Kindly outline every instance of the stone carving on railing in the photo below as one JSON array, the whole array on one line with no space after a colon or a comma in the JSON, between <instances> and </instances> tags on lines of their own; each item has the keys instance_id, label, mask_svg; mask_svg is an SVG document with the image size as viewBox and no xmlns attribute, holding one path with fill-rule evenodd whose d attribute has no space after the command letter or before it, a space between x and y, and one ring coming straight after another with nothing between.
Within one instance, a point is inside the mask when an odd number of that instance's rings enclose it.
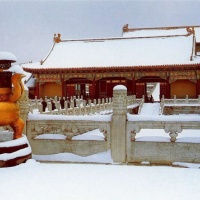
<instances>
[{"instance_id":1,"label":"stone carving on railing","mask_svg":"<svg viewBox=\"0 0 200 200\"><path fill-rule=\"evenodd\" d=\"M37 124L39 123L35 124L34 128L34 132L35 130L36 134L32 135L32 139L33 138L38 135L45 134L58 134L62 133L62 126L61 128L60 124L54 123L53 125L52 123L50 124L46 123L42 124Z\"/></svg>"},{"instance_id":2,"label":"stone carving on railing","mask_svg":"<svg viewBox=\"0 0 200 200\"><path fill-rule=\"evenodd\" d=\"M65 139L70 140L71 140L73 136L79 135L81 132L82 131L78 130L76 126L74 124L68 123L63 123L62 126L62 133L66 136L68 137ZM87 130L83 130L85 131L81 130L84 132L88 131Z\"/></svg>"},{"instance_id":3,"label":"stone carving on railing","mask_svg":"<svg viewBox=\"0 0 200 200\"><path fill-rule=\"evenodd\" d=\"M107 141L110 130L109 125L106 124L108 123L102 123L90 122L92 123L88 125L88 122L84 123L85 122L81 123L80 121L72 123L70 120L69 122L63 121L53 121L48 123L47 121L42 122L38 122L32 123L31 135L31 139L34 139L36 136L44 134L58 134L65 135L67 140L71 140L72 138L73 137L96 129L100 129L98 130L103 133L104 137L105 137L104 140Z\"/></svg>"},{"instance_id":4,"label":"stone carving on railing","mask_svg":"<svg viewBox=\"0 0 200 200\"><path fill-rule=\"evenodd\" d=\"M170 141L171 139L171 142L175 142L179 132L180 134L182 131L182 129L180 125L178 124L172 124L174 125L170 124L166 124L164 129L167 134L168 132L170 137L171 137Z\"/></svg>"},{"instance_id":5,"label":"stone carving on railing","mask_svg":"<svg viewBox=\"0 0 200 200\"><path fill-rule=\"evenodd\" d=\"M109 126L106 124L100 124L99 129L100 132L103 133L105 140L106 141L109 139L111 138L108 138L109 136L108 132L110 132L110 126Z\"/></svg>"},{"instance_id":6,"label":"stone carving on railing","mask_svg":"<svg viewBox=\"0 0 200 200\"><path fill-rule=\"evenodd\" d=\"M135 141L136 134L140 132L141 128L137 125L135 124L131 124L129 127L130 134L131 138L130 137L131 141Z\"/></svg>"},{"instance_id":7,"label":"stone carving on railing","mask_svg":"<svg viewBox=\"0 0 200 200\"><path fill-rule=\"evenodd\" d=\"M178 134L182 132L182 130L189 129L198 129L200 128L200 124L198 120L196 121L180 121L174 122L173 120L171 121L156 121L147 120L143 121L128 121L127 127L127 131L128 141L130 141L134 142L136 139L136 134L140 132L141 129L161 129L165 131L165 132L169 134L171 143L172 142L175 142L178 136Z\"/></svg>"}]
</instances>

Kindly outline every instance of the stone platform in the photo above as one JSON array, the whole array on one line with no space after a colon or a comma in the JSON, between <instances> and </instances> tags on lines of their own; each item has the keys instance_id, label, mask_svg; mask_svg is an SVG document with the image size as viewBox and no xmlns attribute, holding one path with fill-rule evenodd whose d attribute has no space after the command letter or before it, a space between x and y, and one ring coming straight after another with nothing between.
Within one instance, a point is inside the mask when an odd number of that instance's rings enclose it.
<instances>
[{"instance_id":1,"label":"stone platform","mask_svg":"<svg viewBox=\"0 0 200 200\"><path fill-rule=\"evenodd\" d=\"M17 165L25 162L32 157L32 153L31 148L28 141L26 136L24 134L21 138L13 140L12 139L12 134L14 133L7 131L1 131L0 134L0 167L8 167L15 166Z\"/></svg>"}]
</instances>

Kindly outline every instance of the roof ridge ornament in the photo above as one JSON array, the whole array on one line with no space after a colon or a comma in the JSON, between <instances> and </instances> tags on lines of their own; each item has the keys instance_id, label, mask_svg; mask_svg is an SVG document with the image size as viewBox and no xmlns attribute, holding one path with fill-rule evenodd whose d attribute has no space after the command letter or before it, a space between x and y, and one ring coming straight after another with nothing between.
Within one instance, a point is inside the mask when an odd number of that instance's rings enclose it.
<instances>
[{"instance_id":1,"label":"roof ridge ornament","mask_svg":"<svg viewBox=\"0 0 200 200\"><path fill-rule=\"evenodd\" d=\"M186 27L187 35L185 36L189 36L193 34L194 36L195 34L195 32L194 27Z\"/></svg>"},{"instance_id":2,"label":"roof ridge ornament","mask_svg":"<svg viewBox=\"0 0 200 200\"><path fill-rule=\"evenodd\" d=\"M130 25L126 24L123 26L123 32L128 32L129 31L129 27L128 26Z\"/></svg>"},{"instance_id":3,"label":"roof ridge ornament","mask_svg":"<svg viewBox=\"0 0 200 200\"><path fill-rule=\"evenodd\" d=\"M54 42L57 43L61 42L61 34L59 32L58 34L54 34Z\"/></svg>"}]
</instances>

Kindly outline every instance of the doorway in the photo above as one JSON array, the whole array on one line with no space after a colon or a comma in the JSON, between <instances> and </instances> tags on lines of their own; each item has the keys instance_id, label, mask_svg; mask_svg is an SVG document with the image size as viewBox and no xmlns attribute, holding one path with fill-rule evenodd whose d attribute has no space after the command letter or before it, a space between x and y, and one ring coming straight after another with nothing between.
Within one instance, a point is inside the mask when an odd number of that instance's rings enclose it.
<instances>
[{"instance_id":1,"label":"doorway","mask_svg":"<svg viewBox=\"0 0 200 200\"><path fill-rule=\"evenodd\" d=\"M160 83L158 82L147 82L146 85L146 96L147 100L145 101L149 102L153 102L157 101L156 102L160 101Z\"/></svg>"}]
</instances>

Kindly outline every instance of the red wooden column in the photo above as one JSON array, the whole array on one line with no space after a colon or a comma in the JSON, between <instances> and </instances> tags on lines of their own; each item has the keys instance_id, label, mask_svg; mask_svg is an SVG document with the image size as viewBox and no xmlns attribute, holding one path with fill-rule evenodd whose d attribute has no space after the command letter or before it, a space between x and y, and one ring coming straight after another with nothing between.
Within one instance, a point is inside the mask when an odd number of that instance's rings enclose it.
<instances>
[{"instance_id":1,"label":"red wooden column","mask_svg":"<svg viewBox=\"0 0 200 200\"><path fill-rule=\"evenodd\" d=\"M170 95L170 88L169 75L166 80L166 97L164 98L171 98Z\"/></svg>"},{"instance_id":2,"label":"red wooden column","mask_svg":"<svg viewBox=\"0 0 200 200\"><path fill-rule=\"evenodd\" d=\"M66 87L64 79L60 80L62 81L62 97L65 97L66 95Z\"/></svg>"},{"instance_id":3,"label":"red wooden column","mask_svg":"<svg viewBox=\"0 0 200 200\"><path fill-rule=\"evenodd\" d=\"M38 97L36 98L40 98L40 94L39 96L40 91L39 88L40 88L39 83L39 81L37 81L35 90L34 94L35 93L34 95Z\"/></svg>"},{"instance_id":4,"label":"red wooden column","mask_svg":"<svg viewBox=\"0 0 200 200\"><path fill-rule=\"evenodd\" d=\"M96 98L95 97L95 78L93 78L92 84L89 84L89 97L92 99Z\"/></svg>"},{"instance_id":5,"label":"red wooden column","mask_svg":"<svg viewBox=\"0 0 200 200\"><path fill-rule=\"evenodd\" d=\"M99 91L100 93L99 88L99 80L97 81L95 81L94 90L94 98L97 99L99 98Z\"/></svg>"},{"instance_id":6,"label":"red wooden column","mask_svg":"<svg viewBox=\"0 0 200 200\"><path fill-rule=\"evenodd\" d=\"M197 79L196 88L196 96L198 99L198 95L200 95L200 79Z\"/></svg>"},{"instance_id":7,"label":"red wooden column","mask_svg":"<svg viewBox=\"0 0 200 200\"><path fill-rule=\"evenodd\" d=\"M94 99L96 94L96 82L94 77L92 83L92 88L91 99Z\"/></svg>"},{"instance_id":8,"label":"red wooden column","mask_svg":"<svg viewBox=\"0 0 200 200\"><path fill-rule=\"evenodd\" d=\"M133 77L132 80L132 94L135 95L136 95L136 86L135 77Z\"/></svg>"}]
</instances>

